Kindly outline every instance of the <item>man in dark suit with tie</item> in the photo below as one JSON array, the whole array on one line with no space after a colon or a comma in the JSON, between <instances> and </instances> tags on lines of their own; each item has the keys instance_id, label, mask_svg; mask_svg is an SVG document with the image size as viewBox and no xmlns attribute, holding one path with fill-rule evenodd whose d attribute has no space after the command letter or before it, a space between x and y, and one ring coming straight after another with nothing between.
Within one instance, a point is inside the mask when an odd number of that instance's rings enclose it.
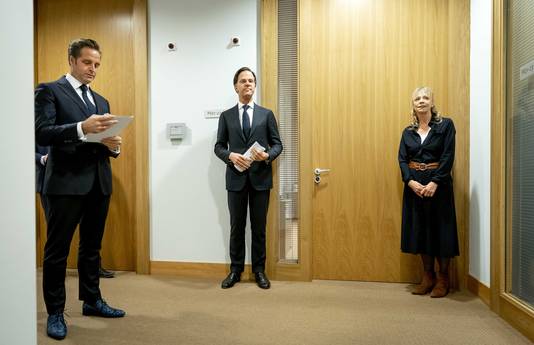
<instances>
[{"instance_id":1,"label":"man in dark suit with tie","mask_svg":"<svg viewBox=\"0 0 534 345\"><path fill-rule=\"evenodd\" d=\"M247 67L242 67L235 73L233 81L234 87L239 99L238 104L222 113L219 119L217 139L214 149L216 155L227 165L226 172L226 188L228 192L228 204L230 215L231 228L230 241L230 256L231 260L230 273L223 281L221 285L223 289L229 288L239 281L244 268L245 254L245 233L247 210L247 205L250 210L250 218L252 237L252 270L255 275L256 282L260 288L267 289L271 286L265 272L266 246L266 222L270 190L272 186L272 163L283 150L276 121L273 112L254 103L252 99L256 86L256 77L253 71ZM250 159L243 155L255 141L265 148L265 151L254 150Z\"/></svg>"},{"instance_id":2,"label":"man in dark suit with tie","mask_svg":"<svg viewBox=\"0 0 534 345\"><path fill-rule=\"evenodd\" d=\"M82 314L112 318L125 316L124 311L110 307L102 298L99 286L99 254L112 188L112 177L109 157L117 157L120 151L121 140L119 136L105 138L99 143L86 143L86 135L90 133L100 133L116 123L114 116L109 114L109 102L87 86L95 79L101 60L100 48L93 39L76 39L69 45L68 54L70 73L56 81L38 85L35 92L35 120L36 140L39 145L50 147L45 172L42 194L46 199L47 241L45 247L43 270L43 286L44 298L48 314L47 333L51 338L62 339L66 336L67 330L63 315L65 304L65 282L66 266L69 249L75 228L79 223L80 237L78 257L79 289L79 299L83 301Z\"/></svg>"}]
</instances>

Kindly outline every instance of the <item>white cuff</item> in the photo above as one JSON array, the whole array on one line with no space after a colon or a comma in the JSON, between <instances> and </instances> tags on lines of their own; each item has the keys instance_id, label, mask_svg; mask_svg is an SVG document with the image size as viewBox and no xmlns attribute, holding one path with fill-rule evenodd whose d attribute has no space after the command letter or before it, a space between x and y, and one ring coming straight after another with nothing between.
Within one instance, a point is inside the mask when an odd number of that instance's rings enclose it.
<instances>
[{"instance_id":1,"label":"white cuff","mask_svg":"<svg viewBox=\"0 0 534 345\"><path fill-rule=\"evenodd\" d=\"M78 122L77 125L77 129L78 139L82 141L86 141L87 139L87 138L83 132L82 127L82 122Z\"/></svg>"}]
</instances>

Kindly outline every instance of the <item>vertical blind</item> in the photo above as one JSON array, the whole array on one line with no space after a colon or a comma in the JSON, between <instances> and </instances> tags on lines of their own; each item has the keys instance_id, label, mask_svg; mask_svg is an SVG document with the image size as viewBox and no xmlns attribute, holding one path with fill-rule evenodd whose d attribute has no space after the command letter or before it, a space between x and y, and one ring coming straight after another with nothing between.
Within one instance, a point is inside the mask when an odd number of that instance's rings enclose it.
<instances>
[{"instance_id":1,"label":"vertical blind","mask_svg":"<svg viewBox=\"0 0 534 345\"><path fill-rule=\"evenodd\" d=\"M512 278L507 283L507 290L520 299L534 306L534 15L534 0L509 0L508 5L507 58L507 118L509 142L507 165L508 191L509 212L508 217L512 229L507 229L508 247L507 260L511 260L507 266L511 271L506 275Z\"/></svg>"},{"instance_id":2,"label":"vertical blind","mask_svg":"<svg viewBox=\"0 0 534 345\"><path fill-rule=\"evenodd\" d=\"M280 245L279 252L280 261L288 263L298 263L299 216L298 218L299 162L298 157L299 147L298 124L298 59L297 4L297 0L278 0L278 103L280 135L284 146L283 152L279 158L279 195L280 205L279 214L280 224L279 241Z\"/></svg>"}]
</instances>

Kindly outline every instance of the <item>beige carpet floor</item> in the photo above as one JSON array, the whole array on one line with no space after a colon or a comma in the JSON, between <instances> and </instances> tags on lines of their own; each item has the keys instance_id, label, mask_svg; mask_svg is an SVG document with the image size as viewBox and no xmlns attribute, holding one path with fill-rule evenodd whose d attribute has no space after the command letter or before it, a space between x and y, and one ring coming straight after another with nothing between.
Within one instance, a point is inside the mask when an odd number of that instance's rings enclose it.
<instances>
[{"instance_id":1,"label":"beige carpet floor","mask_svg":"<svg viewBox=\"0 0 534 345\"><path fill-rule=\"evenodd\" d=\"M46 336L46 313L41 292L38 293L38 344L115 345L219 344L282 345L408 344L457 345L481 344L485 345L528 344L532 343L495 314L476 297L466 292L456 292L443 299L432 299L427 296L414 296L409 293L409 285L401 284L325 281L303 282L272 282L271 290L261 290L253 282L238 283L233 289L221 290L219 280L190 279L162 276L148 276L120 272L116 278L101 280L101 287L105 298L110 305L123 308L128 312L124 319L106 319L81 316L81 303L77 299L77 276L70 271L67 280L67 314L68 334L65 340L58 342ZM38 289L41 285L41 273L38 273Z\"/></svg>"}]
</instances>

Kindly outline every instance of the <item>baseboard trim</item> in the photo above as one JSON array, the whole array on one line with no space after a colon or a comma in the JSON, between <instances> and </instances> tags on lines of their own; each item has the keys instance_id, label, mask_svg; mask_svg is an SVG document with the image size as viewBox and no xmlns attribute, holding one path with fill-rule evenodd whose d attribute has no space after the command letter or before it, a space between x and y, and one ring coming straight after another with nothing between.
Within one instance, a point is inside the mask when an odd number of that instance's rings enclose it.
<instances>
[{"instance_id":1,"label":"baseboard trim","mask_svg":"<svg viewBox=\"0 0 534 345\"><path fill-rule=\"evenodd\" d=\"M178 262L160 261L150 261L150 274L161 275L169 275L185 277L191 277L210 278L223 279L230 271L229 264L211 263ZM245 270L243 274L243 278L251 276L251 265L245 265Z\"/></svg>"},{"instance_id":2,"label":"baseboard trim","mask_svg":"<svg viewBox=\"0 0 534 345\"><path fill-rule=\"evenodd\" d=\"M480 298L486 305L490 306L490 288L480 282L475 278L470 275L468 275L467 284L468 290Z\"/></svg>"}]
</instances>

